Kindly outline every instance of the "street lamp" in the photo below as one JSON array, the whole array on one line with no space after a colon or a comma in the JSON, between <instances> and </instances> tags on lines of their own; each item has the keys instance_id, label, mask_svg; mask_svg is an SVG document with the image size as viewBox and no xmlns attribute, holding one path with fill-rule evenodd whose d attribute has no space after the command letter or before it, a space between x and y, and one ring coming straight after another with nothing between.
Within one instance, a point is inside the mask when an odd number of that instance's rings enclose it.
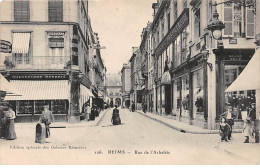
<instances>
[{"instance_id":1,"label":"street lamp","mask_svg":"<svg viewBox=\"0 0 260 168\"><path fill-rule=\"evenodd\" d=\"M135 86L135 107L137 110L137 89L138 83L136 79Z\"/></svg>"},{"instance_id":2,"label":"street lamp","mask_svg":"<svg viewBox=\"0 0 260 168\"><path fill-rule=\"evenodd\" d=\"M217 8L215 8L215 13L213 15L213 19L211 23L207 26L207 30L210 30L212 33L213 38L216 40L217 40L218 44L218 48L224 48L222 40L222 31L225 27L225 25L222 21L218 19L219 15L217 12ZM218 4L217 5L216 1L214 6L217 6Z\"/></svg>"}]
</instances>

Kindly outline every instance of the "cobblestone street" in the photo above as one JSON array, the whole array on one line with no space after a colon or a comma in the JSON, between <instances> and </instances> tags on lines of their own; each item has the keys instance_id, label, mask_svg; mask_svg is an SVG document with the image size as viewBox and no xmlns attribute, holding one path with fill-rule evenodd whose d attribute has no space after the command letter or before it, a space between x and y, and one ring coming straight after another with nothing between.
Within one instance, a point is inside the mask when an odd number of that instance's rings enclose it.
<instances>
[{"instance_id":1,"label":"cobblestone street","mask_svg":"<svg viewBox=\"0 0 260 168\"><path fill-rule=\"evenodd\" d=\"M34 142L35 138L35 123L25 124L16 124L16 131L18 139L12 141L0 140L1 150L6 151L1 153L0 160L1 164L9 163L16 164L34 163L43 164L47 158L49 164L70 164L74 163L81 164L260 164L260 145L252 143L246 144L243 143L243 136L239 133L233 134L233 139L229 142L220 142L220 138L218 134L196 134L184 133L177 131L162 124L145 117L137 112L131 112L127 109L120 109L120 113L122 125L112 126L111 121L112 109L102 112L103 114L95 120L95 124L87 123L84 121L76 125L65 123L66 128L51 128L51 137L47 139L48 143L42 144L37 144ZM20 160L13 160L8 156L14 156ZM64 123L54 123L61 126ZM174 119L172 122L176 122Z\"/></svg>"}]
</instances>

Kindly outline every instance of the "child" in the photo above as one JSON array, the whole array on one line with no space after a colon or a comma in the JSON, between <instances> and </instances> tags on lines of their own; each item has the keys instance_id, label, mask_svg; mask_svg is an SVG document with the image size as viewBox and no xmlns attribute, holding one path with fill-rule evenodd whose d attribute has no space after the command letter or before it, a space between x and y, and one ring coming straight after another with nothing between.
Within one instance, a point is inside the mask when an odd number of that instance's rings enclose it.
<instances>
[{"instance_id":1,"label":"child","mask_svg":"<svg viewBox=\"0 0 260 168\"><path fill-rule=\"evenodd\" d=\"M229 141L227 140L230 130L230 128L226 121L226 118L222 117L224 118L221 118L220 128L219 132L221 137L221 141L226 140L224 141Z\"/></svg>"},{"instance_id":2,"label":"child","mask_svg":"<svg viewBox=\"0 0 260 168\"><path fill-rule=\"evenodd\" d=\"M244 142L245 143L249 143L249 138L251 130L250 128L251 126L250 122L250 118L247 118L245 122L244 120L243 133L246 138Z\"/></svg>"}]
</instances>

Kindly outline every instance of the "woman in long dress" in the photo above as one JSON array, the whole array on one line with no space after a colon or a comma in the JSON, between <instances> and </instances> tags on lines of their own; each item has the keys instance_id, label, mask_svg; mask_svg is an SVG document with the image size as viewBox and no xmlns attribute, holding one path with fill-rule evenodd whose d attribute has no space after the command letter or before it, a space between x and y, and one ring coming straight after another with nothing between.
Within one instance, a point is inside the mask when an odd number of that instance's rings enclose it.
<instances>
[{"instance_id":1,"label":"woman in long dress","mask_svg":"<svg viewBox=\"0 0 260 168\"><path fill-rule=\"evenodd\" d=\"M9 105L8 109L9 110L5 112L5 117L6 121L5 126L5 139L9 140L13 140L17 138L16 136L14 124L14 119L16 118L15 113Z\"/></svg>"},{"instance_id":2,"label":"woman in long dress","mask_svg":"<svg viewBox=\"0 0 260 168\"><path fill-rule=\"evenodd\" d=\"M112 118L111 120L113 125L117 125L121 124L121 120L119 114L119 110L117 109L117 105L115 105L115 107L113 111Z\"/></svg>"}]
</instances>

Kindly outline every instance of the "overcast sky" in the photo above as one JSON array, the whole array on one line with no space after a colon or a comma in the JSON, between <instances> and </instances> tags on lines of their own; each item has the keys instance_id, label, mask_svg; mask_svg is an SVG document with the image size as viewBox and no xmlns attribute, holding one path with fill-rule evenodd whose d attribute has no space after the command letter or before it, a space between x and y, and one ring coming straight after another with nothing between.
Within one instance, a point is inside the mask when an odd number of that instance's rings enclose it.
<instances>
[{"instance_id":1,"label":"overcast sky","mask_svg":"<svg viewBox=\"0 0 260 168\"><path fill-rule=\"evenodd\" d=\"M107 73L117 73L121 70L123 63L127 63L130 58L132 54L132 47L140 45L142 29L147 25L148 21L152 21L152 13L153 15L152 3L156 2L156 0L89 0L89 13L91 20L93 31L98 33L101 45L102 46L106 46L106 49L101 49L101 55L105 62L105 66L107 67Z\"/></svg>"}]
</instances>

